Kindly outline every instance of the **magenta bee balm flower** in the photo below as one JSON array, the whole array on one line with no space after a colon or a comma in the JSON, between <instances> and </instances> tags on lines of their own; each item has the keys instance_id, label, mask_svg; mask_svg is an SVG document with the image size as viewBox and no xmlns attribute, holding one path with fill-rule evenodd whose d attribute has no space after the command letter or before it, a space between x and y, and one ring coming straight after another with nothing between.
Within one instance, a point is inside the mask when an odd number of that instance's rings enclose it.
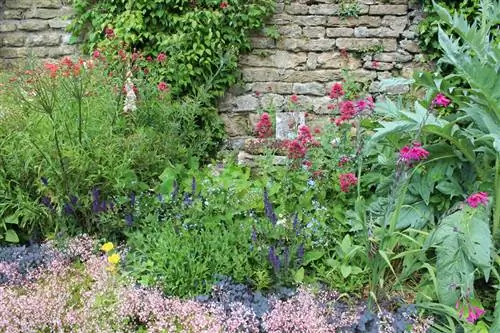
<instances>
[{"instance_id":1,"label":"magenta bee balm flower","mask_svg":"<svg viewBox=\"0 0 500 333\"><path fill-rule=\"evenodd\" d=\"M480 192L470 195L466 200L467 204L471 207L473 208L477 208L480 205L484 205L486 206L488 202L488 194L485 192Z\"/></svg>"}]
</instances>

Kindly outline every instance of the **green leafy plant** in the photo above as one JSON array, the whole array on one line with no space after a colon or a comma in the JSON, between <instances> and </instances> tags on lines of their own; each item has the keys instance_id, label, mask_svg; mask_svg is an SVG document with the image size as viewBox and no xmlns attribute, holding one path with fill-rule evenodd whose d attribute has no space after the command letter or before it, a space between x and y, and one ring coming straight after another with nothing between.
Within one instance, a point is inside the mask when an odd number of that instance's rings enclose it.
<instances>
[{"instance_id":1,"label":"green leafy plant","mask_svg":"<svg viewBox=\"0 0 500 333\"><path fill-rule=\"evenodd\" d=\"M274 10L275 0L257 0L247 1L237 0L227 1L205 0L196 1L186 0L164 0L152 2L147 0L118 2L109 0L101 1L78 0L73 2L75 18L69 28L75 35L84 35L86 52L106 47L111 31L130 46L154 57L162 52L168 56L168 65L160 78L170 85L174 96L196 93L198 87L210 84L210 97L220 96L228 87L236 82L237 57L242 52L250 50L249 32L262 28L265 20ZM221 69L220 65L222 60L225 64Z\"/></svg>"}]
</instances>

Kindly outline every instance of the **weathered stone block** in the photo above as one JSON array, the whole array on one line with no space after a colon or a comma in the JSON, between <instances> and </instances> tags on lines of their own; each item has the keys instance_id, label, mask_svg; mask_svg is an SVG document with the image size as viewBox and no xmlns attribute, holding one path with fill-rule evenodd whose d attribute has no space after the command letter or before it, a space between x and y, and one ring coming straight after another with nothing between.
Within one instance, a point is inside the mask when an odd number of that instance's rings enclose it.
<instances>
[{"instance_id":1,"label":"weathered stone block","mask_svg":"<svg viewBox=\"0 0 500 333\"><path fill-rule=\"evenodd\" d=\"M350 37L354 35L354 29L350 28L327 28L326 31L326 36L329 37L335 38L340 37Z\"/></svg>"},{"instance_id":2,"label":"weathered stone block","mask_svg":"<svg viewBox=\"0 0 500 333\"><path fill-rule=\"evenodd\" d=\"M375 28L371 29L366 27L356 27L354 30L354 36L358 38L379 37L397 37L401 34L399 32L392 30L386 27Z\"/></svg>"},{"instance_id":3,"label":"weathered stone block","mask_svg":"<svg viewBox=\"0 0 500 333\"><path fill-rule=\"evenodd\" d=\"M313 40L309 40L305 41L302 45L299 46L299 49L306 51L326 51L331 50L334 48L335 44L335 40L333 39L315 39Z\"/></svg>"},{"instance_id":4,"label":"weathered stone block","mask_svg":"<svg viewBox=\"0 0 500 333\"><path fill-rule=\"evenodd\" d=\"M244 95L240 96L233 97L228 95L221 104L219 108L220 111L240 112L243 111L253 111L259 108L259 100L252 95Z\"/></svg>"},{"instance_id":5,"label":"weathered stone block","mask_svg":"<svg viewBox=\"0 0 500 333\"><path fill-rule=\"evenodd\" d=\"M290 24L292 25L285 25L279 26L279 31L281 36L284 36L293 38L297 38L302 36L302 30L300 26L295 24Z\"/></svg>"},{"instance_id":6,"label":"weathered stone block","mask_svg":"<svg viewBox=\"0 0 500 333\"><path fill-rule=\"evenodd\" d=\"M31 0L6 0L5 4L5 8L12 9L27 9L33 6L33 1Z\"/></svg>"},{"instance_id":7,"label":"weathered stone block","mask_svg":"<svg viewBox=\"0 0 500 333\"><path fill-rule=\"evenodd\" d=\"M381 24L384 26L388 26L389 27L393 30L397 32L402 33L405 29L409 22L408 18L405 14L405 16L398 16L388 15L383 17Z\"/></svg>"},{"instance_id":8,"label":"weathered stone block","mask_svg":"<svg viewBox=\"0 0 500 333\"><path fill-rule=\"evenodd\" d=\"M61 0L37 0L36 2L36 6L39 8L60 8L61 6Z\"/></svg>"},{"instance_id":9,"label":"weathered stone block","mask_svg":"<svg viewBox=\"0 0 500 333\"><path fill-rule=\"evenodd\" d=\"M299 83L314 82L312 81L322 82L326 82L340 79L342 76L341 70L337 70L333 69L334 70L319 70L303 71L287 70L283 75L282 81L286 82Z\"/></svg>"},{"instance_id":10,"label":"weathered stone block","mask_svg":"<svg viewBox=\"0 0 500 333\"><path fill-rule=\"evenodd\" d=\"M382 45L382 41L380 39L358 38L338 38L336 44L339 49L344 49L350 51L361 51L372 48L378 47Z\"/></svg>"},{"instance_id":11,"label":"weathered stone block","mask_svg":"<svg viewBox=\"0 0 500 333\"><path fill-rule=\"evenodd\" d=\"M355 80L357 80L361 82L366 82L374 80L377 76L377 73L373 71L369 71L364 69L360 69L350 72Z\"/></svg>"},{"instance_id":12,"label":"weathered stone block","mask_svg":"<svg viewBox=\"0 0 500 333\"><path fill-rule=\"evenodd\" d=\"M288 68L294 68L306 62L307 57L306 53L293 53L285 51L276 51L275 53L264 57L256 55L246 55L242 56L240 60L240 64L247 65L254 67L265 67Z\"/></svg>"},{"instance_id":13,"label":"weathered stone block","mask_svg":"<svg viewBox=\"0 0 500 333\"><path fill-rule=\"evenodd\" d=\"M293 23L297 24L301 26L314 26L323 25L326 23L327 17L325 16L293 16Z\"/></svg>"},{"instance_id":14,"label":"weathered stone block","mask_svg":"<svg viewBox=\"0 0 500 333\"><path fill-rule=\"evenodd\" d=\"M57 29L62 29L69 25L69 22L70 24L71 20L64 20L56 18L57 19L52 19L48 21L50 28Z\"/></svg>"},{"instance_id":15,"label":"weathered stone block","mask_svg":"<svg viewBox=\"0 0 500 333\"><path fill-rule=\"evenodd\" d=\"M284 14L276 14L271 17L269 21L270 24L283 25L285 25L293 23L294 19L294 17L290 15Z\"/></svg>"},{"instance_id":16,"label":"weathered stone block","mask_svg":"<svg viewBox=\"0 0 500 333\"><path fill-rule=\"evenodd\" d=\"M16 47L23 46L25 41L25 34L19 33L13 33L9 34L4 34L0 35L0 45L8 47Z\"/></svg>"},{"instance_id":17,"label":"weathered stone block","mask_svg":"<svg viewBox=\"0 0 500 333\"><path fill-rule=\"evenodd\" d=\"M379 27L381 23L381 18L377 16L366 16L352 17L344 18L336 16L328 17L325 25L329 27L353 27L362 26L375 27Z\"/></svg>"},{"instance_id":18,"label":"weathered stone block","mask_svg":"<svg viewBox=\"0 0 500 333\"><path fill-rule=\"evenodd\" d=\"M280 81L280 75L278 70L274 70L267 68L256 68L250 67L252 68L243 68L242 70L243 80L246 82L263 82L276 81Z\"/></svg>"},{"instance_id":19,"label":"weathered stone block","mask_svg":"<svg viewBox=\"0 0 500 333\"><path fill-rule=\"evenodd\" d=\"M239 113L236 114L232 113L221 113L220 116L225 126L225 130L227 134L231 137L239 137L244 136L251 135L253 131L250 127L248 116L247 114L243 114Z\"/></svg>"},{"instance_id":20,"label":"weathered stone block","mask_svg":"<svg viewBox=\"0 0 500 333\"><path fill-rule=\"evenodd\" d=\"M309 8L309 13L313 15L334 15L338 13L339 9L339 5L329 4L319 4L315 5L310 5Z\"/></svg>"},{"instance_id":21,"label":"weathered stone block","mask_svg":"<svg viewBox=\"0 0 500 333\"><path fill-rule=\"evenodd\" d=\"M325 88L324 84L322 84L315 82L312 82L308 83L297 83L293 84L293 93L297 94L306 95L321 96L325 95Z\"/></svg>"},{"instance_id":22,"label":"weathered stone block","mask_svg":"<svg viewBox=\"0 0 500 333\"><path fill-rule=\"evenodd\" d=\"M3 18L6 19L22 19L23 17L23 10L5 10L3 13Z\"/></svg>"},{"instance_id":23,"label":"weathered stone block","mask_svg":"<svg viewBox=\"0 0 500 333\"><path fill-rule=\"evenodd\" d=\"M253 48L258 49L269 49L276 48L276 43L273 39L269 38L261 37L251 37L250 40L253 47Z\"/></svg>"},{"instance_id":24,"label":"weathered stone block","mask_svg":"<svg viewBox=\"0 0 500 333\"><path fill-rule=\"evenodd\" d=\"M77 46L73 45L64 45L62 46L49 48L49 57L53 58L57 58L68 55L72 55L77 53Z\"/></svg>"},{"instance_id":25,"label":"weathered stone block","mask_svg":"<svg viewBox=\"0 0 500 333\"><path fill-rule=\"evenodd\" d=\"M294 86L290 83L278 82L257 82L250 85L251 90L255 92L258 92L262 94L266 93L267 94L271 93L278 94L292 94L292 86Z\"/></svg>"},{"instance_id":26,"label":"weathered stone block","mask_svg":"<svg viewBox=\"0 0 500 333\"><path fill-rule=\"evenodd\" d=\"M30 34L26 39L26 46L56 46L60 44L61 42L61 35L57 33L45 33L43 34Z\"/></svg>"},{"instance_id":27,"label":"weathered stone block","mask_svg":"<svg viewBox=\"0 0 500 333\"><path fill-rule=\"evenodd\" d=\"M3 21L1 25L0 23L0 32L2 33L7 32L11 32L16 31L17 27L15 23L13 22L11 23Z\"/></svg>"},{"instance_id":28,"label":"weathered stone block","mask_svg":"<svg viewBox=\"0 0 500 333\"><path fill-rule=\"evenodd\" d=\"M315 27L304 27L303 29L303 35L309 38L324 38L325 36L325 28L323 27L319 27L313 26Z\"/></svg>"},{"instance_id":29,"label":"weathered stone block","mask_svg":"<svg viewBox=\"0 0 500 333\"><path fill-rule=\"evenodd\" d=\"M372 15L404 15L407 13L408 7L407 5L371 5L369 8L369 14Z\"/></svg>"},{"instance_id":30,"label":"weathered stone block","mask_svg":"<svg viewBox=\"0 0 500 333\"><path fill-rule=\"evenodd\" d=\"M308 13L309 6L305 4L293 3L291 3L285 7L285 12L289 14L295 15L299 14L300 15L307 15Z\"/></svg>"},{"instance_id":31,"label":"weathered stone block","mask_svg":"<svg viewBox=\"0 0 500 333\"><path fill-rule=\"evenodd\" d=\"M405 52L401 52L395 53L381 53L375 54L373 58L375 61L388 62L407 62L412 60L413 56Z\"/></svg>"},{"instance_id":32,"label":"weathered stone block","mask_svg":"<svg viewBox=\"0 0 500 333\"><path fill-rule=\"evenodd\" d=\"M268 93L263 95L260 101L260 107L264 109L268 109L271 108L275 110L283 110L283 108L285 104L285 97L282 95L274 93Z\"/></svg>"},{"instance_id":33,"label":"weathered stone block","mask_svg":"<svg viewBox=\"0 0 500 333\"><path fill-rule=\"evenodd\" d=\"M404 40L400 42L401 47L402 47L406 50L412 53L419 53L420 51L420 49L418 43L412 40Z\"/></svg>"},{"instance_id":34,"label":"weathered stone block","mask_svg":"<svg viewBox=\"0 0 500 333\"><path fill-rule=\"evenodd\" d=\"M394 38L385 38L383 39L382 40L382 46L384 51L389 51L387 52L396 51L397 47L397 40Z\"/></svg>"},{"instance_id":35,"label":"weathered stone block","mask_svg":"<svg viewBox=\"0 0 500 333\"><path fill-rule=\"evenodd\" d=\"M376 70L380 71L391 70L394 68L394 64L393 63L389 63L376 61L368 61L363 64L363 68L367 69Z\"/></svg>"},{"instance_id":36,"label":"weathered stone block","mask_svg":"<svg viewBox=\"0 0 500 333\"><path fill-rule=\"evenodd\" d=\"M49 25L47 21L43 20L26 20L24 21L20 21L18 25L18 29L22 30L31 31L39 31L44 30L49 28Z\"/></svg>"},{"instance_id":37,"label":"weathered stone block","mask_svg":"<svg viewBox=\"0 0 500 333\"><path fill-rule=\"evenodd\" d=\"M347 59L343 57L337 52L324 52L318 55L318 63L319 67L327 69L332 68L347 68L351 70L361 67L361 62L358 58L350 57Z\"/></svg>"}]
</instances>

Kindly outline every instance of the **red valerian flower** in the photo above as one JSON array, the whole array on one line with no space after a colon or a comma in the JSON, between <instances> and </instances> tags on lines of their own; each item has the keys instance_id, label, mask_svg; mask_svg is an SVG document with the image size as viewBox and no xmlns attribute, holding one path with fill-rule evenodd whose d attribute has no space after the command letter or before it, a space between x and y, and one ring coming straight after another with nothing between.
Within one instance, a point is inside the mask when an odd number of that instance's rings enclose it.
<instances>
[{"instance_id":1,"label":"red valerian flower","mask_svg":"<svg viewBox=\"0 0 500 333\"><path fill-rule=\"evenodd\" d=\"M471 195L466 199L467 204L472 208L476 208L480 205L485 205L485 207L488 203L488 193L486 192L479 192Z\"/></svg>"},{"instance_id":2,"label":"red valerian flower","mask_svg":"<svg viewBox=\"0 0 500 333\"><path fill-rule=\"evenodd\" d=\"M293 94L290 98L290 101L295 104L296 104L300 101L299 100L298 96L294 94L294 96Z\"/></svg>"},{"instance_id":3,"label":"red valerian flower","mask_svg":"<svg viewBox=\"0 0 500 333\"><path fill-rule=\"evenodd\" d=\"M220 4L220 8L224 9L228 7L229 7L229 6L228 2L224 1L223 0Z\"/></svg>"},{"instance_id":4,"label":"red valerian flower","mask_svg":"<svg viewBox=\"0 0 500 333\"><path fill-rule=\"evenodd\" d=\"M168 85L164 82L163 81L159 83L157 87L158 89L158 90L162 92L167 90L168 89Z\"/></svg>"},{"instance_id":5,"label":"red valerian flower","mask_svg":"<svg viewBox=\"0 0 500 333\"><path fill-rule=\"evenodd\" d=\"M313 138L310 131L309 127L307 125L303 124L298 127L298 134L297 138L301 144L305 146L306 145L313 142Z\"/></svg>"},{"instance_id":6,"label":"red valerian flower","mask_svg":"<svg viewBox=\"0 0 500 333\"><path fill-rule=\"evenodd\" d=\"M311 167L312 167L312 162L308 160L304 160L303 163L304 167L308 169Z\"/></svg>"},{"instance_id":7,"label":"red valerian flower","mask_svg":"<svg viewBox=\"0 0 500 333\"><path fill-rule=\"evenodd\" d=\"M300 143L298 139L294 139L294 140L289 141L287 145L288 153L288 158L293 159L297 159L304 158L307 152L307 148Z\"/></svg>"},{"instance_id":8,"label":"red valerian flower","mask_svg":"<svg viewBox=\"0 0 500 333\"><path fill-rule=\"evenodd\" d=\"M349 157L345 156L342 156L339 161L338 164L339 167L343 167L344 165L350 161Z\"/></svg>"},{"instance_id":9,"label":"red valerian flower","mask_svg":"<svg viewBox=\"0 0 500 333\"><path fill-rule=\"evenodd\" d=\"M165 61L167 57L166 56L164 53L160 53L157 57L157 61L160 62L161 62Z\"/></svg>"},{"instance_id":10,"label":"red valerian flower","mask_svg":"<svg viewBox=\"0 0 500 333\"><path fill-rule=\"evenodd\" d=\"M154 59L150 56L147 56L146 59L147 62L152 62L153 60Z\"/></svg>"},{"instance_id":11,"label":"red valerian flower","mask_svg":"<svg viewBox=\"0 0 500 333\"><path fill-rule=\"evenodd\" d=\"M332 85L329 97L332 99L335 99L340 97L344 95L345 93L343 89L342 84L337 82Z\"/></svg>"},{"instance_id":12,"label":"red valerian flower","mask_svg":"<svg viewBox=\"0 0 500 333\"><path fill-rule=\"evenodd\" d=\"M106 38L113 38L115 36L115 32L114 30L110 28L106 28L105 30L104 28L104 33L106 36Z\"/></svg>"},{"instance_id":13,"label":"red valerian flower","mask_svg":"<svg viewBox=\"0 0 500 333\"><path fill-rule=\"evenodd\" d=\"M267 138L272 136L272 123L270 119L270 117L268 113L264 112L261 116L259 121L256 125L256 132L259 138Z\"/></svg>"},{"instance_id":14,"label":"red valerian flower","mask_svg":"<svg viewBox=\"0 0 500 333\"><path fill-rule=\"evenodd\" d=\"M346 193L349 191L350 187L356 185L358 181L357 177L352 173L348 173L346 174L341 174L339 175L339 179L341 190L341 191Z\"/></svg>"},{"instance_id":15,"label":"red valerian flower","mask_svg":"<svg viewBox=\"0 0 500 333\"><path fill-rule=\"evenodd\" d=\"M93 57L97 59L100 58L100 52L98 50L94 50L93 55Z\"/></svg>"},{"instance_id":16,"label":"red valerian flower","mask_svg":"<svg viewBox=\"0 0 500 333\"><path fill-rule=\"evenodd\" d=\"M441 93L438 93L432 102L432 105L446 107L452 102L443 94Z\"/></svg>"},{"instance_id":17,"label":"red valerian flower","mask_svg":"<svg viewBox=\"0 0 500 333\"><path fill-rule=\"evenodd\" d=\"M44 66L50 73L50 77L53 78L55 78L57 75L57 71L58 73L59 68L57 64L49 63L45 63Z\"/></svg>"},{"instance_id":18,"label":"red valerian flower","mask_svg":"<svg viewBox=\"0 0 500 333\"><path fill-rule=\"evenodd\" d=\"M400 155L399 159L403 162L408 164L412 164L413 162L417 162L427 158L429 154L429 152L423 148L422 148L420 143L415 141L412 145L408 146L404 146L400 151Z\"/></svg>"}]
</instances>

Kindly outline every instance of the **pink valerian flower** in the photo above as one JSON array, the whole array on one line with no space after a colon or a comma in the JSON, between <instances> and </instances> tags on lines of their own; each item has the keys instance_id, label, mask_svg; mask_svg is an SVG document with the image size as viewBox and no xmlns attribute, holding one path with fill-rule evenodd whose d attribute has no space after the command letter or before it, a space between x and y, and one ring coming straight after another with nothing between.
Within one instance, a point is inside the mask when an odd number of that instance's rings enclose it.
<instances>
[{"instance_id":1,"label":"pink valerian flower","mask_svg":"<svg viewBox=\"0 0 500 333\"><path fill-rule=\"evenodd\" d=\"M111 28L107 27L104 31L106 38L110 39L114 37L115 35L114 30Z\"/></svg>"},{"instance_id":2,"label":"pink valerian flower","mask_svg":"<svg viewBox=\"0 0 500 333\"><path fill-rule=\"evenodd\" d=\"M295 104L299 103L299 99L297 95L293 94L295 95L293 95L290 97L290 101Z\"/></svg>"},{"instance_id":3,"label":"pink valerian flower","mask_svg":"<svg viewBox=\"0 0 500 333\"><path fill-rule=\"evenodd\" d=\"M264 112L261 116L259 121L256 125L256 131L259 138L266 138L271 137L273 133L272 132L273 128L272 127L272 123L270 119L270 117L268 113Z\"/></svg>"},{"instance_id":4,"label":"pink valerian flower","mask_svg":"<svg viewBox=\"0 0 500 333\"><path fill-rule=\"evenodd\" d=\"M344 92L342 84L337 82L332 85L331 90L329 96L331 99L335 99L345 95L345 92Z\"/></svg>"},{"instance_id":5,"label":"pink valerian flower","mask_svg":"<svg viewBox=\"0 0 500 333\"><path fill-rule=\"evenodd\" d=\"M344 165L350 161L349 157L345 156L342 156L339 161L338 164L339 167L343 167Z\"/></svg>"},{"instance_id":6,"label":"pink valerian flower","mask_svg":"<svg viewBox=\"0 0 500 333\"><path fill-rule=\"evenodd\" d=\"M364 111L373 111L375 106L374 103L373 98L370 96L369 96L364 99L361 99L357 101L355 106L358 113L360 113Z\"/></svg>"},{"instance_id":7,"label":"pink valerian flower","mask_svg":"<svg viewBox=\"0 0 500 333\"><path fill-rule=\"evenodd\" d=\"M400 154L399 160L407 164L412 164L413 162L417 162L423 160L427 158L429 154L429 152L423 148L419 142L414 142L413 144L409 146L405 146L401 149L399 154Z\"/></svg>"},{"instance_id":8,"label":"pink valerian flower","mask_svg":"<svg viewBox=\"0 0 500 333\"><path fill-rule=\"evenodd\" d=\"M467 204L472 208L476 208L480 205L482 205L486 206L488 203L488 193L486 192L479 192L471 195L466 199Z\"/></svg>"},{"instance_id":9,"label":"pink valerian flower","mask_svg":"<svg viewBox=\"0 0 500 333\"><path fill-rule=\"evenodd\" d=\"M158 89L158 90L162 92L167 90L168 89L168 85L164 82L163 81L159 83L157 87Z\"/></svg>"},{"instance_id":10,"label":"pink valerian flower","mask_svg":"<svg viewBox=\"0 0 500 333\"><path fill-rule=\"evenodd\" d=\"M96 49L93 53L93 57L97 59L100 58L100 52L97 50Z\"/></svg>"},{"instance_id":11,"label":"pink valerian flower","mask_svg":"<svg viewBox=\"0 0 500 333\"><path fill-rule=\"evenodd\" d=\"M297 138L301 144L305 146L313 142L314 140L308 126L304 124L303 124L298 127L298 134Z\"/></svg>"},{"instance_id":12,"label":"pink valerian flower","mask_svg":"<svg viewBox=\"0 0 500 333\"><path fill-rule=\"evenodd\" d=\"M299 159L304 158L307 152L307 147L301 144L301 142L297 139L293 139L295 140L288 141L286 146L288 151L288 158L293 159Z\"/></svg>"},{"instance_id":13,"label":"pink valerian flower","mask_svg":"<svg viewBox=\"0 0 500 333\"><path fill-rule=\"evenodd\" d=\"M160 53L161 54L158 54L157 59L158 63L159 61L160 63L165 61L167 57L164 53Z\"/></svg>"},{"instance_id":14,"label":"pink valerian flower","mask_svg":"<svg viewBox=\"0 0 500 333\"><path fill-rule=\"evenodd\" d=\"M432 105L437 106L447 107L451 102L450 99L446 98L446 97L444 94L440 93L438 93L432 102Z\"/></svg>"},{"instance_id":15,"label":"pink valerian flower","mask_svg":"<svg viewBox=\"0 0 500 333\"><path fill-rule=\"evenodd\" d=\"M339 179L341 190L341 191L346 193L349 192L350 187L356 185L358 181L357 177L352 173L348 173L346 174L341 174L339 175Z\"/></svg>"},{"instance_id":16,"label":"pink valerian flower","mask_svg":"<svg viewBox=\"0 0 500 333\"><path fill-rule=\"evenodd\" d=\"M224 1L223 0L220 4L220 8L223 9L228 8L229 6L228 2Z\"/></svg>"}]
</instances>

